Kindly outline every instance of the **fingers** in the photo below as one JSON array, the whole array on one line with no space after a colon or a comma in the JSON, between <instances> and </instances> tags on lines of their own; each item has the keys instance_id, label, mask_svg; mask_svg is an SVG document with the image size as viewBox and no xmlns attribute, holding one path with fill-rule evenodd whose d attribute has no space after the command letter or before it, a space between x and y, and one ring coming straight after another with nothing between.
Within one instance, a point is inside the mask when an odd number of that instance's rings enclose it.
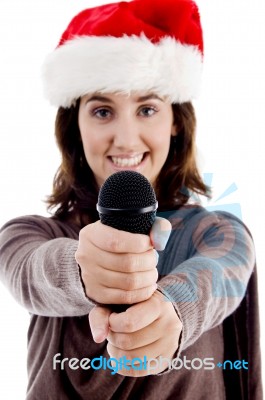
<instances>
[{"instance_id":1,"label":"fingers","mask_svg":"<svg viewBox=\"0 0 265 400\"><path fill-rule=\"evenodd\" d=\"M123 290L119 289L105 288L100 289L103 292L98 294L97 298L104 298L104 304L129 304L129 305L145 301L151 297L157 288L157 284L139 289L131 291ZM96 300L100 302L100 300Z\"/></svg>"},{"instance_id":2,"label":"fingers","mask_svg":"<svg viewBox=\"0 0 265 400\"><path fill-rule=\"evenodd\" d=\"M150 245L150 238L146 235L140 235L119 231L104 225L99 222L86 226L80 233L78 247L75 256L77 262L80 268L82 281L85 288L86 295L94 301L104 304L131 304L143 301L150 297L156 289L156 282L158 278L158 273L156 267L158 261L157 252ZM105 250L108 246L106 244L110 231L120 238L124 235L127 239L128 243L127 249L131 249L137 251L134 253L126 253L112 252ZM143 240L145 243L141 250L146 249L140 254L139 249ZM102 237L105 237L101 244L104 248L97 247L102 239Z\"/></svg>"},{"instance_id":3,"label":"fingers","mask_svg":"<svg viewBox=\"0 0 265 400\"><path fill-rule=\"evenodd\" d=\"M111 345L117 349L123 349L120 351L128 351L144 347L159 340L161 334L156 329L157 320L148 325L144 328L134 332L128 335L127 333L117 333L110 330L108 335L107 339Z\"/></svg>"},{"instance_id":4,"label":"fingers","mask_svg":"<svg viewBox=\"0 0 265 400\"><path fill-rule=\"evenodd\" d=\"M156 282L158 278L158 273L156 268L158 260L156 249L154 250L153 245L159 250L164 248L169 237L171 228L171 224L166 219L160 218L156 218L150 236L130 233L118 230L104 225L99 221L93 224L88 225L80 231L78 247L75 255L76 260L80 267L82 280L88 297L97 302L104 304L132 304L144 301L151 297L156 289Z\"/></svg>"},{"instance_id":5,"label":"fingers","mask_svg":"<svg viewBox=\"0 0 265 400\"><path fill-rule=\"evenodd\" d=\"M110 328L109 333L107 337L108 341L107 349L110 355L114 359L127 359L130 366L130 360L134 365L138 362L145 360L145 364L148 368L127 368L122 366L117 372L122 375L138 377L153 374L157 374L165 370L169 365L179 345L179 340L182 328L182 324L172 304L164 300L164 296L160 292L156 291L150 299L140 304L134 305L125 312L118 314L112 313L109 318Z\"/></svg>"},{"instance_id":6,"label":"fingers","mask_svg":"<svg viewBox=\"0 0 265 400\"><path fill-rule=\"evenodd\" d=\"M93 338L96 343L100 343L104 341L106 339L109 332L109 316L112 312L108 308L99 306L95 306L91 311L89 314L89 320L91 331Z\"/></svg>"},{"instance_id":7,"label":"fingers","mask_svg":"<svg viewBox=\"0 0 265 400\"><path fill-rule=\"evenodd\" d=\"M110 356L114 358L119 359L125 356L127 360L132 360L133 358L137 358L144 359L144 357L149 358L151 358L151 354L156 356L152 358L156 358L160 353L160 343L156 341L153 342L148 344L148 345L140 347L136 349L126 351L115 346L113 346L109 341L107 345L107 350Z\"/></svg>"},{"instance_id":8,"label":"fingers","mask_svg":"<svg viewBox=\"0 0 265 400\"><path fill-rule=\"evenodd\" d=\"M118 314L112 313L107 307L96 307L90 312L89 319L92 333L94 340L98 343L106 339L108 339L107 350L114 363L115 372L125 376L137 377L160 373L168 367L179 345L179 341L182 328L182 325L172 304L164 300L164 296L160 292L156 291L150 299L140 304L134 305L125 312ZM121 364L117 369L117 360L126 359L126 365ZM141 368L141 364L145 363L145 368ZM124 330L119 331L115 331L116 328ZM139 368L136 366L139 362Z\"/></svg>"},{"instance_id":9,"label":"fingers","mask_svg":"<svg viewBox=\"0 0 265 400\"><path fill-rule=\"evenodd\" d=\"M147 270L145 271L143 266L137 261L138 255L136 255L135 267L136 271L134 272L120 272L113 270L115 265L118 265L118 269L122 269L122 263L119 259L120 255L116 255L115 259L116 263L111 264L111 268L107 270L108 260L112 257L106 257L106 260L103 260L103 264L107 263L106 268L101 267L97 258L92 259L79 258L82 280L84 284L87 296L92 299L100 303L107 304L132 304L141 301L143 301L150 297L157 288L156 284L158 277L158 272L156 268L157 258L154 250L150 250L148 253L143 255L143 260L145 260ZM133 267L133 262L129 261L128 265L130 265L129 269ZM138 265L144 271L137 271ZM126 258L124 254L121 259L125 262ZM132 260L132 255L128 255L129 260ZM91 257L92 252L88 253Z\"/></svg>"},{"instance_id":10,"label":"fingers","mask_svg":"<svg viewBox=\"0 0 265 400\"><path fill-rule=\"evenodd\" d=\"M97 264L103 268L107 270L119 272L126 273L142 272L152 270L156 267L158 260L158 254L156 250L152 249L140 254L132 253L121 254L113 253L108 252L97 249ZM86 257L89 258L89 252L85 252L87 253Z\"/></svg>"},{"instance_id":11,"label":"fingers","mask_svg":"<svg viewBox=\"0 0 265 400\"><path fill-rule=\"evenodd\" d=\"M138 358L133 358L131 362L126 359L126 368L122 365L117 365L116 359L111 359L111 363L114 372L120 375L130 377L143 377L149 375L156 375L162 372L171 367L171 361L174 354L169 354L167 358L166 356L160 355L155 358L146 358L142 360Z\"/></svg>"},{"instance_id":12,"label":"fingers","mask_svg":"<svg viewBox=\"0 0 265 400\"><path fill-rule=\"evenodd\" d=\"M158 273L157 269L153 267L153 268L147 271L135 272L128 273L112 271L100 267L99 266L95 272L95 277L101 285L107 288L112 288L125 290L130 291L136 290L150 286L154 285L158 278Z\"/></svg>"},{"instance_id":13,"label":"fingers","mask_svg":"<svg viewBox=\"0 0 265 400\"><path fill-rule=\"evenodd\" d=\"M155 221L151 229L150 234L150 238L154 248L157 250L164 250L165 248L171 233L172 227L170 222L166 219L160 217L156 217Z\"/></svg>"},{"instance_id":14,"label":"fingers","mask_svg":"<svg viewBox=\"0 0 265 400\"><path fill-rule=\"evenodd\" d=\"M92 243L99 248L108 252L119 253L142 253L148 250L153 248L148 235L130 233L130 232L121 231L111 227L104 225L99 221L98 221L93 224L88 225L80 231L81 236L84 232Z\"/></svg>"},{"instance_id":15,"label":"fingers","mask_svg":"<svg viewBox=\"0 0 265 400\"><path fill-rule=\"evenodd\" d=\"M134 305L126 310L126 312L120 313L112 313L109 320L110 326L111 331L116 332L130 333L138 331L149 325L159 317L161 313L160 307L155 298L158 292L155 292L152 297L147 300L140 303Z\"/></svg>"}]
</instances>

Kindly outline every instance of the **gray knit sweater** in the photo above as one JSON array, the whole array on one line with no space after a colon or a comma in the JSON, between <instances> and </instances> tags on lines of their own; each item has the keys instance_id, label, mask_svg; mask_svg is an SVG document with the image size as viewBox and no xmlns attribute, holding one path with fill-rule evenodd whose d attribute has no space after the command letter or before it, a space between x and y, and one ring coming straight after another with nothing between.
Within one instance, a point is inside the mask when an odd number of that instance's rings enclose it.
<instances>
[{"instance_id":1,"label":"gray knit sweater","mask_svg":"<svg viewBox=\"0 0 265 400\"><path fill-rule=\"evenodd\" d=\"M224 376L224 354L223 321L238 308L246 293L247 286L255 264L255 257L252 239L242 222L230 214L223 212L209 212L198 206L184 206L178 210L160 214L171 221L173 229L165 250L160 253L158 266L159 274L158 287L173 304L183 323L183 330L178 354L179 360L175 367L157 376L152 375L141 378L124 377L108 369L73 368L67 363L54 365L54 356L59 353L58 359L73 358L80 360L84 358L108 357L106 343L96 344L92 338L87 316L94 305L86 296L81 281L79 268L74 257L77 248L79 227L56 219L39 216L26 216L11 220L2 227L0 239L0 273L1 279L19 303L32 315L28 335L28 370L29 376L27 400L86 399L93 400L124 399L161 400L165 399L198 400L226 400L226 384ZM239 365L247 371L247 359ZM225 363L225 369L235 369L231 363Z\"/></svg>"}]
</instances>

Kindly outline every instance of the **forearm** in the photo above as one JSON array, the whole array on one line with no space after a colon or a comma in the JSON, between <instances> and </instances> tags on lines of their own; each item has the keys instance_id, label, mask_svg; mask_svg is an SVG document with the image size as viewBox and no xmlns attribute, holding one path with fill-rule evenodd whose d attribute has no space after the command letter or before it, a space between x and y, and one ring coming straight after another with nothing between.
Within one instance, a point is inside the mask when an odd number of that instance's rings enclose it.
<instances>
[{"instance_id":1,"label":"forearm","mask_svg":"<svg viewBox=\"0 0 265 400\"><path fill-rule=\"evenodd\" d=\"M35 227L35 232L22 224L20 226L16 225L7 226L1 233L1 249L0 253L1 275L2 280L16 300L31 313L46 316L75 316L87 314L92 309L93 305L85 295L80 276L79 268L75 260L75 252L77 248L77 240L65 237L53 238L49 239L39 232L37 232L39 228Z\"/></svg>"}]
</instances>

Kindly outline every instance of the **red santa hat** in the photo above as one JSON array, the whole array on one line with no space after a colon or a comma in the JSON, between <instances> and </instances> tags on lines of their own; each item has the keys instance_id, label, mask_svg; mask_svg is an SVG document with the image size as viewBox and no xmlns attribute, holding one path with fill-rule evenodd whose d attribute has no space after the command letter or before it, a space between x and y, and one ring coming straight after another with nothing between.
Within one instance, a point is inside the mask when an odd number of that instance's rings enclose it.
<instances>
[{"instance_id":1,"label":"red santa hat","mask_svg":"<svg viewBox=\"0 0 265 400\"><path fill-rule=\"evenodd\" d=\"M133 91L150 91L162 96L167 96L172 103L183 103L197 97L200 87L203 56L203 40L198 7L192 0L134 0L130 2L125 1L100 6L84 10L74 17L63 34L56 49L46 57L42 72L45 95L54 106L70 107L82 95L96 92L129 94Z\"/></svg>"}]
</instances>

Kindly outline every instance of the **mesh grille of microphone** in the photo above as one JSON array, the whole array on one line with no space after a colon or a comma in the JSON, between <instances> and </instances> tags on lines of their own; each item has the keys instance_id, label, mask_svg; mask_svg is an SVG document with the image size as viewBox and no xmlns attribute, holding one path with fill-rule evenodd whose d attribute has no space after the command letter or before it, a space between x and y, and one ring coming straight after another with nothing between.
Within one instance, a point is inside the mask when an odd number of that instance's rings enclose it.
<instances>
[{"instance_id":1,"label":"mesh grille of microphone","mask_svg":"<svg viewBox=\"0 0 265 400\"><path fill-rule=\"evenodd\" d=\"M99 192L98 204L103 207L108 208L126 209L131 208L138 209L150 206L157 202L154 190L148 180L141 174L137 172L128 170L114 173L105 181ZM156 211L152 211L136 215L122 215L114 214L112 215L99 213L100 219L102 223L117 229L134 233L149 234L152 225L155 219Z\"/></svg>"}]
</instances>

